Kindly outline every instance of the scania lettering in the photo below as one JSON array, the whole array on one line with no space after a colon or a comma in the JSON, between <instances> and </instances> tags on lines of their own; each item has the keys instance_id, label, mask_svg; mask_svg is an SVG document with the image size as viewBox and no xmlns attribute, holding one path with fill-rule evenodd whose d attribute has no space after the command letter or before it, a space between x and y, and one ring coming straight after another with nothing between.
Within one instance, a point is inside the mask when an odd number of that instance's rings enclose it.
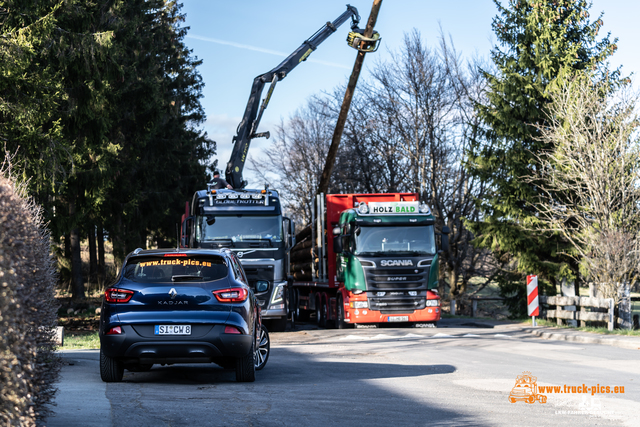
<instances>
[{"instance_id":1,"label":"scania lettering","mask_svg":"<svg viewBox=\"0 0 640 427\"><path fill-rule=\"evenodd\" d=\"M442 233L436 234L435 219L428 206L419 202L417 193L392 193L388 194L336 194L316 197L316 213L311 224L296 235L296 244L290 254L292 272L294 279L290 300L295 318L308 321L313 313L319 325L343 328L358 324L376 324L390 322L408 322L427 326L434 325L441 317L440 298L437 293L439 270L439 252L448 249L448 228L443 226Z\"/></svg>"},{"instance_id":2,"label":"scania lettering","mask_svg":"<svg viewBox=\"0 0 640 427\"><path fill-rule=\"evenodd\" d=\"M413 262L410 260L382 260L381 262L381 266L413 266Z\"/></svg>"}]
</instances>

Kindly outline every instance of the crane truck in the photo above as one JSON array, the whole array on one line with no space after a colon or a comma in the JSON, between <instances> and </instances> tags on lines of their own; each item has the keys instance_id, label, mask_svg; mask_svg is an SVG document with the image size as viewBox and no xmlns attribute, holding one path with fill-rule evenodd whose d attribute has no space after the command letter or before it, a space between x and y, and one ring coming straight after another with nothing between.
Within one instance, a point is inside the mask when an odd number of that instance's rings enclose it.
<instances>
[{"instance_id":1,"label":"crane truck","mask_svg":"<svg viewBox=\"0 0 640 427\"><path fill-rule=\"evenodd\" d=\"M437 292L439 271L439 252L448 250L448 227L444 226L440 235L435 232L435 219L429 207L419 201L418 193L386 193L382 194L344 194L318 195L311 225L296 235L298 242L290 254L293 279L290 298L294 320L307 321L315 311L315 319L322 328L333 324L342 329L355 325L375 325L383 323L411 323L423 326L434 326L441 316L440 298Z\"/></svg>"},{"instance_id":2,"label":"crane truck","mask_svg":"<svg viewBox=\"0 0 640 427\"><path fill-rule=\"evenodd\" d=\"M278 192L269 188L259 189L245 189L247 183L241 178L251 140L260 137L270 138L269 132L257 132L260 121L277 83L285 78L298 64L307 59L312 52L341 25L351 17L351 30L347 39L349 46L365 52L376 50L379 39L377 32L372 38L366 38L358 27L360 17L355 7L347 5L347 10L332 22L328 22L276 67L254 79L246 108L233 140L234 145L225 172L226 180L234 189L214 189L210 183L206 189L197 191L186 205L180 234L181 246L200 248L229 248L237 254L245 270L250 286L254 289L265 321L270 322L272 331L282 331L286 326L288 315L288 253L294 244L293 225L290 219L284 217ZM266 83L271 83L267 93L260 105L260 98Z\"/></svg>"}]
</instances>

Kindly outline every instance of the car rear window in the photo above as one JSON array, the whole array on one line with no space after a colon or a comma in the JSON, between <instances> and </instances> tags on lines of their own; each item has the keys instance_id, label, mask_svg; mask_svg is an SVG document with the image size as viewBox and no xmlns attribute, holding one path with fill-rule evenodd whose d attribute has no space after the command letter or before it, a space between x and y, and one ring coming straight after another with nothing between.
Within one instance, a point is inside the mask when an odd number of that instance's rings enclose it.
<instances>
[{"instance_id":1,"label":"car rear window","mask_svg":"<svg viewBox=\"0 0 640 427\"><path fill-rule=\"evenodd\" d=\"M171 256L159 257L137 257L130 259L125 267L124 273L124 277L130 280L138 282L200 282L218 280L227 277L228 273L228 267L226 261L223 257L211 256Z\"/></svg>"}]
</instances>

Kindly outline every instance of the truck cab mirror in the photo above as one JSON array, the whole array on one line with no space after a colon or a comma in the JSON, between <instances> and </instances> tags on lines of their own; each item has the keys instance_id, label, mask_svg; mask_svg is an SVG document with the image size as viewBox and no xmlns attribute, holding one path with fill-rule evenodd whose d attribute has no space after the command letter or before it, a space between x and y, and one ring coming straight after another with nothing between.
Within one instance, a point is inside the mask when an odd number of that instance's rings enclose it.
<instances>
[{"instance_id":1,"label":"truck cab mirror","mask_svg":"<svg viewBox=\"0 0 640 427\"><path fill-rule=\"evenodd\" d=\"M337 226L333 228L332 232L334 236L336 236L340 235L341 230L339 226Z\"/></svg>"},{"instance_id":2,"label":"truck cab mirror","mask_svg":"<svg viewBox=\"0 0 640 427\"><path fill-rule=\"evenodd\" d=\"M450 230L448 226L443 226L442 230L441 241L441 247L442 251L449 251L449 238Z\"/></svg>"},{"instance_id":3,"label":"truck cab mirror","mask_svg":"<svg viewBox=\"0 0 640 427\"><path fill-rule=\"evenodd\" d=\"M283 228L285 232L285 234L287 245L288 248L292 248L295 244L295 225L293 221L289 218L287 217L283 217Z\"/></svg>"},{"instance_id":4,"label":"truck cab mirror","mask_svg":"<svg viewBox=\"0 0 640 427\"><path fill-rule=\"evenodd\" d=\"M180 243L181 247L189 247L190 243L190 237L191 225L193 222L194 218L195 217L192 216L185 218L182 223L181 230L181 236Z\"/></svg>"},{"instance_id":5,"label":"truck cab mirror","mask_svg":"<svg viewBox=\"0 0 640 427\"><path fill-rule=\"evenodd\" d=\"M338 254L343 252L342 243L342 238L340 235L336 235L333 239L333 248L335 253Z\"/></svg>"},{"instance_id":6,"label":"truck cab mirror","mask_svg":"<svg viewBox=\"0 0 640 427\"><path fill-rule=\"evenodd\" d=\"M213 225L216 221L215 217L211 216L209 217L207 217L206 222L209 226Z\"/></svg>"}]
</instances>

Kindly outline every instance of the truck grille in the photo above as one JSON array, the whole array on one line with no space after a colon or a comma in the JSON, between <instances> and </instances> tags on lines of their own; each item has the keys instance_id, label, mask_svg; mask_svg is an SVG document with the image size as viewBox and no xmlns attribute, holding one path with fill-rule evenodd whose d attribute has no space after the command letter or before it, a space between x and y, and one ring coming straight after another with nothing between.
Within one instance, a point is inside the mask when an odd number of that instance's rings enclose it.
<instances>
[{"instance_id":1,"label":"truck grille","mask_svg":"<svg viewBox=\"0 0 640 427\"><path fill-rule=\"evenodd\" d=\"M429 271L429 267L422 267L420 268L388 268L384 269L368 268L364 268L367 290L372 291L378 291L415 290L422 289L426 290Z\"/></svg>"},{"instance_id":2,"label":"truck grille","mask_svg":"<svg viewBox=\"0 0 640 427\"><path fill-rule=\"evenodd\" d=\"M382 297L372 296L368 297L369 306L371 310L379 311L383 314L402 313L411 313L415 310L420 310L426 308L426 293L424 290L423 292L419 292L417 296L411 296L404 292L391 292ZM393 295L395 294L403 294L401 295Z\"/></svg>"},{"instance_id":3,"label":"truck grille","mask_svg":"<svg viewBox=\"0 0 640 427\"><path fill-rule=\"evenodd\" d=\"M429 267L411 267L413 268L401 267L396 268L388 267L383 269L373 268L364 268L368 295L369 309L379 311L383 314L408 314L412 313L416 310L424 309L426 305L426 295L429 273ZM409 295L409 291L418 291L416 296ZM377 296L376 292L385 292L385 296Z\"/></svg>"}]
</instances>

